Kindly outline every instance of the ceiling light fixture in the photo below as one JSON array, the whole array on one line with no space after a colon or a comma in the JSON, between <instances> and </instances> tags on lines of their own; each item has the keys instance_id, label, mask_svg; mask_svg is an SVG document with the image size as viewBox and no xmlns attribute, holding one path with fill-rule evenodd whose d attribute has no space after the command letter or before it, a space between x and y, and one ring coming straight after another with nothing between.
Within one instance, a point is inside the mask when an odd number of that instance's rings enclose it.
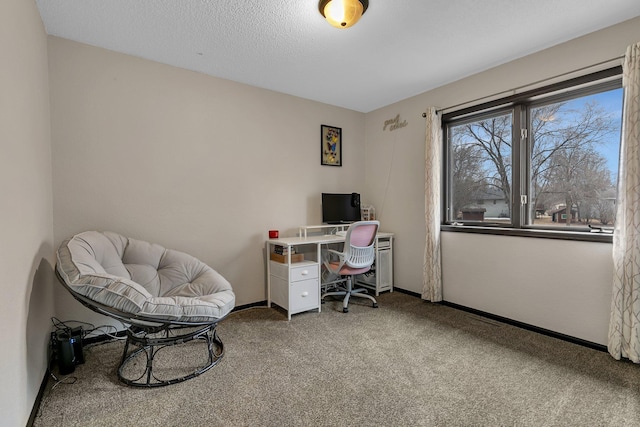
<instances>
[{"instance_id":1,"label":"ceiling light fixture","mask_svg":"<svg viewBox=\"0 0 640 427\"><path fill-rule=\"evenodd\" d=\"M319 11L331 25L337 28L348 28L352 26L357 22L367 9L369 1L367 0L321 0L319 3Z\"/></svg>"}]
</instances>

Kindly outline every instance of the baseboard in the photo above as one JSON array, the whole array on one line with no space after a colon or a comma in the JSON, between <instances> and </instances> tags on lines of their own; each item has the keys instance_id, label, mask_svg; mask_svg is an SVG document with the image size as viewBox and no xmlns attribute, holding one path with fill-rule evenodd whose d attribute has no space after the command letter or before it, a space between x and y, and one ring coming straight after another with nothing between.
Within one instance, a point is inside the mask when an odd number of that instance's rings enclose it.
<instances>
[{"instance_id":1,"label":"baseboard","mask_svg":"<svg viewBox=\"0 0 640 427\"><path fill-rule=\"evenodd\" d=\"M267 306L267 302L268 301L265 300L257 302L234 307L235 308L231 311L233 312L255 307L260 307Z\"/></svg>"},{"instance_id":2,"label":"baseboard","mask_svg":"<svg viewBox=\"0 0 640 427\"><path fill-rule=\"evenodd\" d=\"M82 340L84 346L89 344L93 344L111 340L113 336L120 337L126 336L126 328L110 335L103 334L88 338ZM266 306L267 303L265 299L264 301L257 302L236 307L231 311L237 311L248 308L259 306Z\"/></svg>"},{"instance_id":3,"label":"baseboard","mask_svg":"<svg viewBox=\"0 0 640 427\"><path fill-rule=\"evenodd\" d=\"M571 343L576 344L596 350L606 352L608 351L606 346L557 332L532 325L507 318L482 311L446 301L442 301L440 304L487 318L524 329L566 341Z\"/></svg>"},{"instance_id":4,"label":"baseboard","mask_svg":"<svg viewBox=\"0 0 640 427\"><path fill-rule=\"evenodd\" d=\"M50 374L50 371L47 369L45 372L42 382L32 408L29 418L27 422L26 427L32 427L35 421L36 416L37 416L42 399L47 386Z\"/></svg>"},{"instance_id":5,"label":"baseboard","mask_svg":"<svg viewBox=\"0 0 640 427\"><path fill-rule=\"evenodd\" d=\"M44 395L51 373L50 369L46 369L45 373L29 417L26 427L32 427L34 423L40 407L42 399ZM93 337L87 338L82 339L83 346L110 340L114 338L105 334L104 334ZM126 335L126 331L122 330L110 335L119 337Z\"/></svg>"},{"instance_id":6,"label":"baseboard","mask_svg":"<svg viewBox=\"0 0 640 427\"><path fill-rule=\"evenodd\" d=\"M393 291L397 291L397 292L405 294L419 298L421 298L421 294L416 292L411 291L399 288L393 288Z\"/></svg>"},{"instance_id":7,"label":"baseboard","mask_svg":"<svg viewBox=\"0 0 640 427\"><path fill-rule=\"evenodd\" d=\"M123 329L114 333L97 335L89 338L84 338L82 341L83 346L90 344L98 343L106 341L112 340L114 336L117 337L122 337L126 336L126 330Z\"/></svg>"},{"instance_id":8,"label":"baseboard","mask_svg":"<svg viewBox=\"0 0 640 427\"><path fill-rule=\"evenodd\" d=\"M441 301L440 304L463 311L524 329L559 339L596 350L606 352L608 351L607 347L604 345L585 340L529 324L493 314L454 303L446 301ZM394 288L394 291L420 298L422 294L398 288Z\"/></svg>"}]
</instances>

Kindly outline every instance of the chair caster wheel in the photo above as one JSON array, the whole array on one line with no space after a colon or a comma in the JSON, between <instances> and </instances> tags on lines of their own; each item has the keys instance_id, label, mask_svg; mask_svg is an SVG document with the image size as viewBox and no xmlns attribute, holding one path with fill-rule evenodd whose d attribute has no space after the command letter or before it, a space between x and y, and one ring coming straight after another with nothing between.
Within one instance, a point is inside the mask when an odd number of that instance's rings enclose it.
<instances>
[{"instance_id":1,"label":"chair caster wheel","mask_svg":"<svg viewBox=\"0 0 640 427\"><path fill-rule=\"evenodd\" d=\"M349 309L347 308L343 308L343 313L348 313Z\"/></svg>"},{"instance_id":2,"label":"chair caster wheel","mask_svg":"<svg viewBox=\"0 0 640 427\"><path fill-rule=\"evenodd\" d=\"M377 303L373 303L373 308L378 308L378 304Z\"/></svg>"}]
</instances>

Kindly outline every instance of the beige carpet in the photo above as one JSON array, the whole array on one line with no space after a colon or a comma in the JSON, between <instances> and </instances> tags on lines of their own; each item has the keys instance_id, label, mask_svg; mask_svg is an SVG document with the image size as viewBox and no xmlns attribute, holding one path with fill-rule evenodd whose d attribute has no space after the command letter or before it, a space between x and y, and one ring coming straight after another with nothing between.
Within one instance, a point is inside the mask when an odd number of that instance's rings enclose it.
<instances>
[{"instance_id":1,"label":"beige carpet","mask_svg":"<svg viewBox=\"0 0 640 427\"><path fill-rule=\"evenodd\" d=\"M45 426L357 426L640 426L640 366L614 360L606 353L583 347L396 292L380 295L378 310L358 299L344 315L338 302L324 303L322 313L311 312L295 315L291 321L277 309L254 308L230 314L217 328L227 350L220 364L201 376L187 382L156 389L138 389L120 385L115 372L124 343L112 342L84 349L87 361L75 370L75 384L49 384L34 426ZM177 354L172 348L172 364L185 361L183 347Z\"/></svg>"}]
</instances>

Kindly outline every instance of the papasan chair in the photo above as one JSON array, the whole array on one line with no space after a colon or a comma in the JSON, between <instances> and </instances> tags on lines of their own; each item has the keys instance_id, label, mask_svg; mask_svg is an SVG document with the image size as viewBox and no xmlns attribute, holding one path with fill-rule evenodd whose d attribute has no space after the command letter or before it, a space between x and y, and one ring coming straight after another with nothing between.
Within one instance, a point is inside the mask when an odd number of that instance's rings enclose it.
<instances>
[{"instance_id":1,"label":"papasan chair","mask_svg":"<svg viewBox=\"0 0 640 427\"><path fill-rule=\"evenodd\" d=\"M224 347L216 331L217 324L234 308L235 296L230 283L213 269L191 255L154 244L122 236L112 232L87 231L76 235L62 243L57 252L56 272L60 281L75 298L92 310L117 319L128 325L126 342L118 371L118 378L127 385L145 387L165 386L193 378L205 372L217 364L224 354ZM160 375L153 367L159 351L178 344L186 347L173 347L185 352L184 358L196 357L198 361L175 377L177 369L171 367ZM201 348L205 347L205 355L195 356L194 346Z\"/></svg>"}]
</instances>

